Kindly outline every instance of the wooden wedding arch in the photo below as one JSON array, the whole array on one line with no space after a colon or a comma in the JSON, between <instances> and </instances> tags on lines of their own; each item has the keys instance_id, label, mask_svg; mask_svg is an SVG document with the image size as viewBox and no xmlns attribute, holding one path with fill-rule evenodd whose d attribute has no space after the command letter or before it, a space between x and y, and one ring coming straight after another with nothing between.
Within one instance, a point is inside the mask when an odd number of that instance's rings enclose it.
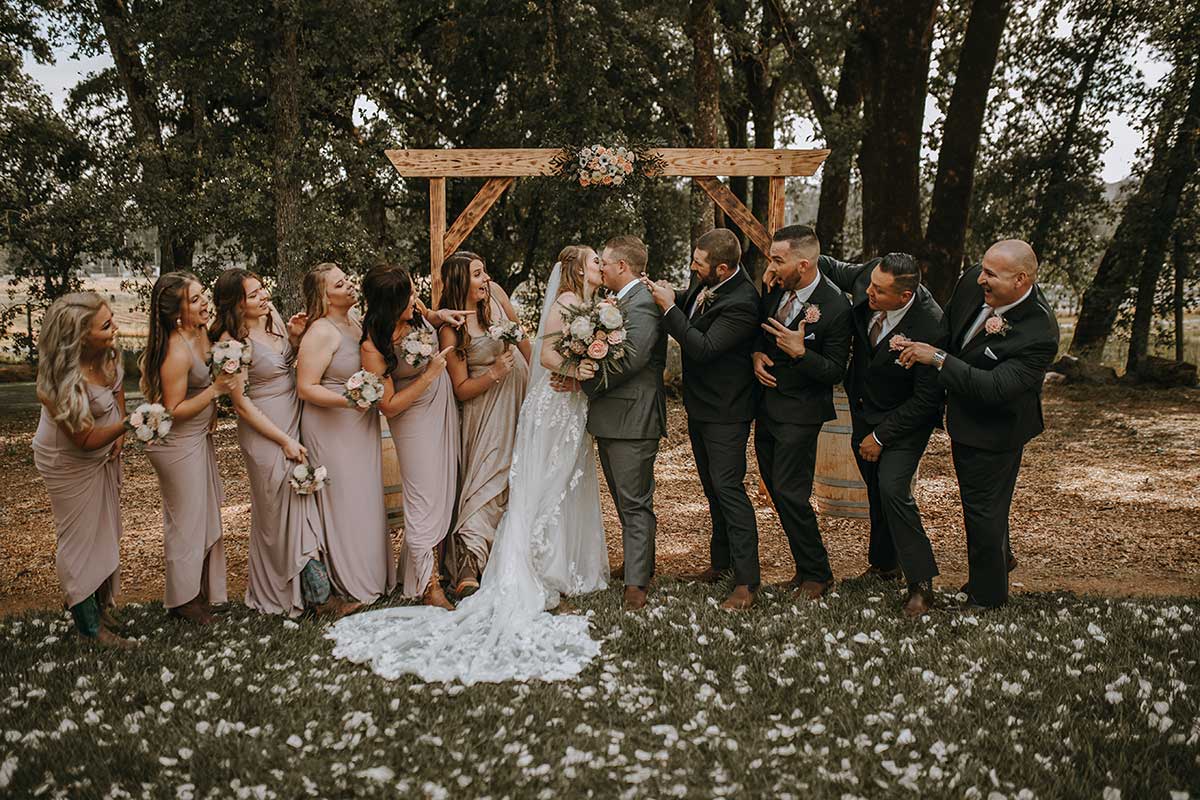
<instances>
[{"instance_id":1,"label":"wooden wedding arch","mask_svg":"<svg viewBox=\"0 0 1200 800\"><path fill-rule=\"evenodd\" d=\"M556 176L555 158L562 152L556 148L535 149L448 149L386 150L386 154L400 176L429 179L430 263L433 301L436 305L441 289L441 265L446 255L457 250L508 187L519 177ZM650 151L666 164L654 177L691 177L760 251L767 254L773 232L785 223L784 181L789 176L812 176L830 152L825 149L709 149L661 148ZM768 219L760 222L719 178L723 176L769 177L770 185ZM485 185L447 228L446 185L447 178L487 178ZM579 191L605 191L601 189L583 189Z\"/></svg>"}]
</instances>

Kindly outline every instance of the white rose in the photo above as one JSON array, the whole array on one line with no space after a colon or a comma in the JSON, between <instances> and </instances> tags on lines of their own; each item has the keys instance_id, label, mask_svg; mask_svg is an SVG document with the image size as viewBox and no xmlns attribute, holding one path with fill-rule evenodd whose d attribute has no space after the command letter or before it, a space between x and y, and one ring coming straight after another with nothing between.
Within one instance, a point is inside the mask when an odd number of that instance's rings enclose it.
<instances>
[{"instance_id":1,"label":"white rose","mask_svg":"<svg viewBox=\"0 0 1200 800\"><path fill-rule=\"evenodd\" d=\"M156 403L141 407L145 410L151 413L160 414L166 411L164 406L157 403Z\"/></svg>"},{"instance_id":2,"label":"white rose","mask_svg":"<svg viewBox=\"0 0 1200 800\"><path fill-rule=\"evenodd\" d=\"M422 344L418 341L410 339L406 340L404 345L406 352L413 353L417 353L421 350Z\"/></svg>"},{"instance_id":3,"label":"white rose","mask_svg":"<svg viewBox=\"0 0 1200 800\"><path fill-rule=\"evenodd\" d=\"M302 464L299 464L293 468L292 473L293 477L298 481L302 481L306 480L308 471L306 465Z\"/></svg>"},{"instance_id":4,"label":"white rose","mask_svg":"<svg viewBox=\"0 0 1200 800\"><path fill-rule=\"evenodd\" d=\"M135 434L139 441L146 442L150 441L153 438L154 434L150 428L143 425L135 429Z\"/></svg>"},{"instance_id":5,"label":"white rose","mask_svg":"<svg viewBox=\"0 0 1200 800\"><path fill-rule=\"evenodd\" d=\"M140 412L136 411L130 415L129 422L132 427L136 428L141 427L144 423L144 417Z\"/></svg>"},{"instance_id":6,"label":"white rose","mask_svg":"<svg viewBox=\"0 0 1200 800\"><path fill-rule=\"evenodd\" d=\"M323 466L319 466L315 469L314 476L317 480L322 482L326 479L327 475L327 469Z\"/></svg>"},{"instance_id":7,"label":"white rose","mask_svg":"<svg viewBox=\"0 0 1200 800\"><path fill-rule=\"evenodd\" d=\"M573 320L569 328L570 332L575 338L583 340L590 339L594 332L594 327L590 319L584 316L580 316Z\"/></svg>"},{"instance_id":8,"label":"white rose","mask_svg":"<svg viewBox=\"0 0 1200 800\"><path fill-rule=\"evenodd\" d=\"M623 319L622 315L619 309L612 305L604 304L599 309L599 319L602 324L610 330L618 328L622 325Z\"/></svg>"},{"instance_id":9,"label":"white rose","mask_svg":"<svg viewBox=\"0 0 1200 800\"><path fill-rule=\"evenodd\" d=\"M429 357L434 351L433 345L428 343L422 344L419 352L421 356Z\"/></svg>"},{"instance_id":10,"label":"white rose","mask_svg":"<svg viewBox=\"0 0 1200 800\"><path fill-rule=\"evenodd\" d=\"M157 427L158 433L160 437L165 437L170 431L172 427L172 420L162 420Z\"/></svg>"}]
</instances>

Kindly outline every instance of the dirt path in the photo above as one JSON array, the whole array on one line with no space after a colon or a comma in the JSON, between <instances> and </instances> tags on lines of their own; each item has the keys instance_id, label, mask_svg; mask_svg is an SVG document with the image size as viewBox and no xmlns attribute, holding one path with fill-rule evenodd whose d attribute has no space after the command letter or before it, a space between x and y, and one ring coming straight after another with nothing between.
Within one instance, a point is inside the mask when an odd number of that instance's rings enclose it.
<instances>
[{"instance_id":1,"label":"dirt path","mask_svg":"<svg viewBox=\"0 0 1200 800\"><path fill-rule=\"evenodd\" d=\"M1200 392L1056 387L1047 391L1046 413L1050 429L1027 449L1014 504L1012 541L1021 566L1012 576L1017 590L1063 590L1111 595L1200 594ZM33 464L29 445L36 422L35 409L6 407L0 416L0 498L0 613L57 606L61 602L54 567L54 529L48 499ZM657 464L658 573L667 577L701 570L706 565L709 531L707 508L696 477L681 406L671 402L669 437L664 441ZM123 594L126 600L157 600L164 590L158 485L145 455L134 450L127 458L123 499L125 533L122 543ZM965 578L965 539L947 437L938 431L923 462L916 493L942 570L941 585L956 586ZM232 420L224 420L218 432L218 449L226 491L225 524L230 596L239 598L245 587L248 495ZM838 578L855 575L866 565L866 521L821 517L822 531ZM764 580L771 582L789 579L794 570L782 531L771 508L760 502L758 512ZM606 490L602 499L612 562L621 561L619 527ZM757 486L758 475L752 461L749 486Z\"/></svg>"}]
</instances>

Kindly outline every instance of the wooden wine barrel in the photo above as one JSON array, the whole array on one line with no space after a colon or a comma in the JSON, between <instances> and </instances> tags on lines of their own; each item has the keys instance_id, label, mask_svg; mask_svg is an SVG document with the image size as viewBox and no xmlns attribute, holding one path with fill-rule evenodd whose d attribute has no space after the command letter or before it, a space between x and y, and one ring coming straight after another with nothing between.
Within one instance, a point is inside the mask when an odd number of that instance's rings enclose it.
<instances>
[{"instance_id":1,"label":"wooden wine barrel","mask_svg":"<svg viewBox=\"0 0 1200 800\"><path fill-rule=\"evenodd\" d=\"M403 494L401 476L397 457L390 430L385 421L381 420L382 475L382 479L385 495L385 503L389 528L398 528L403 526Z\"/></svg>"},{"instance_id":2,"label":"wooden wine barrel","mask_svg":"<svg viewBox=\"0 0 1200 800\"><path fill-rule=\"evenodd\" d=\"M824 423L819 435L814 476L813 497L818 512L827 515L854 518L869 518L869 507L866 490L851 448L852 426L848 398L841 386L835 386L833 396L837 418Z\"/></svg>"}]
</instances>

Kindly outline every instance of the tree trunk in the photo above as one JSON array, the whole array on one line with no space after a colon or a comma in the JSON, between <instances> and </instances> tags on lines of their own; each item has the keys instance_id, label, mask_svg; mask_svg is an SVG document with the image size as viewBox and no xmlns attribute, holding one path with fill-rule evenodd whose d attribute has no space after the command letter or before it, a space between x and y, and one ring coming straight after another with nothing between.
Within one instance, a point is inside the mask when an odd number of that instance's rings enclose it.
<instances>
[{"instance_id":1,"label":"tree trunk","mask_svg":"<svg viewBox=\"0 0 1200 800\"><path fill-rule=\"evenodd\" d=\"M1200 51L1198 51L1193 68L1193 80L1186 111L1178 127L1175 144L1171 151L1170 164L1164 188L1155 212L1148 221L1146 228L1146 242L1126 368L1127 374L1136 374L1148 351L1149 331L1154 314L1157 284L1165 260L1167 247L1176 221L1184 189L1194 173L1197 132L1200 127Z\"/></svg>"},{"instance_id":2,"label":"tree trunk","mask_svg":"<svg viewBox=\"0 0 1200 800\"><path fill-rule=\"evenodd\" d=\"M721 118L719 98L720 78L715 55L715 0L690 0L687 28L693 50L693 81L696 98L696 109L693 122L694 147L715 148L718 144L718 125ZM715 223L715 204L694 180L691 184L691 206L692 214L691 235L693 247L698 237L712 228Z\"/></svg>"},{"instance_id":3,"label":"tree trunk","mask_svg":"<svg viewBox=\"0 0 1200 800\"><path fill-rule=\"evenodd\" d=\"M1091 284L1083 295L1080 311L1070 350L1071 354L1084 359L1099 360L1131 281L1138 270L1138 258L1143 252L1143 245L1164 248L1170 227L1160 234L1162 241L1156 244L1151 231L1162 231L1161 209L1166 205L1171 180L1184 181L1188 175L1179 162L1189 157L1188 151L1180 152L1181 146L1194 146L1197 122L1200 112L1200 68L1195 73L1187 107L1174 148L1170 147L1171 132L1175 129L1168 118L1164 120L1153 149L1152 162L1136 194L1127 202L1120 222L1104 254ZM1172 209L1170 225L1174 224L1175 211Z\"/></svg>"},{"instance_id":4,"label":"tree trunk","mask_svg":"<svg viewBox=\"0 0 1200 800\"><path fill-rule=\"evenodd\" d=\"M974 0L962 45L955 81L945 119L926 235L923 270L928 287L938 301L946 303L961 272L977 156L988 95L1001 40L1010 8L1010 0Z\"/></svg>"},{"instance_id":5,"label":"tree trunk","mask_svg":"<svg viewBox=\"0 0 1200 800\"><path fill-rule=\"evenodd\" d=\"M748 9L746 0L720 0L717 7L721 23L727 34L726 48L729 52L732 80L722 93L721 108L725 123L729 148L749 148L749 136L750 106L746 88L746 79L750 71L749 62L753 60L753 53L739 41L738 36L743 35ZM729 189L743 204L750 206L750 179L746 176L732 176L729 180ZM750 241L743 232L732 226L741 241L743 253L749 258ZM726 224L723 212L717 209L718 224Z\"/></svg>"},{"instance_id":6,"label":"tree trunk","mask_svg":"<svg viewBox=\"0 0 1200 800\"><path fill-rule=\"evenodd\" d=\"M1175 360L1181 364L1185 358L1185 324L1184 285L1190 271L1185 243L1178 229L1173 240L1174 285L1172 303L1173 308L1174 326Z\"/></svg>"},{"instance_id":7,"label":"tree trunk","mask_svg":"<svg viewBox=\"0 0 1200 800\"><path fill-rule=\"evenodd\" d=\"M772 39L775 33L775 16L768 7L771 0L763 0L763 11L757 43L757 51L754 56L744 62L745 75L754 131L754 147L772 149L775 145L775 133L780 82L772 78L769 54ZM752 183L752 212L756 219L765 223L769 216L770 194L770 180L765 177L756 177ZM756 286L760 283L766 264L765 254L758 253L756 248L745 255L744 261L750 270Z\"/></svg>"},{"instance_id":8,"label":"tree trunk","mask_svg":"<svg viewBox=\"0 0 1200 800\"><path fill-rule=\"evenodd\" d=\"M1111 52L1113 45L1109 41L1119 16L1118 6L1114 4L1097 39L1088 55L1073 93L1072 108L1050 163L1050 173L1038 203L1039 211L1030 239L1030 244L1039 259L1044 257L1046 242L1057 214L1063 206L1064 177L1080 123L1085 100L1092 88L1092 81L1099 58L1105 52Z\"/></svg>"},{"instance_id":9,"label":"tree trunk","mask_svg":"<svg viewBox=\"0 0 1200 800\"><path fill-rule=\"evenodd\" d=\"M844 258L845 222L850 191L851 168L861 142L861 130L859 116L862 101L863 55L860 30L856 19L850 31L840 73L837 97L832 116L821 124L827 147L832 151L823 166L816 230L823 251L836 258Z\"/></svg>"},{"instance_id":10,"label":"tree trunk","mask_svg":"<svg viewBox=\"0 0 1200 800\"><path fill-rule=\"evenodd\" d=\"M893 251L919 253L922 243L920 188L920 152L933 27L937 3L933 0L858 0L858 8L864 31L864 122L863 145L858 157L862 178L864 257L871 257Z\"/></svg>"},{"instance_id":11,"label":"tree trunk","mask_svg":"<svg viewBox=\"0 0 1200 800\"><path fill-rule=\"evenodd\" d=\"M272 11L275 18L269 63L269 106L272 134L272 190L274 205L276 274L278 283L276 304L285 316L302 308L301 283L305 267L298 242L301 187L294 160L301 146L299 97L301 76L299 62L299 24L294 6L287 0L272 0Z\"/></svg>"}]
</instances>

